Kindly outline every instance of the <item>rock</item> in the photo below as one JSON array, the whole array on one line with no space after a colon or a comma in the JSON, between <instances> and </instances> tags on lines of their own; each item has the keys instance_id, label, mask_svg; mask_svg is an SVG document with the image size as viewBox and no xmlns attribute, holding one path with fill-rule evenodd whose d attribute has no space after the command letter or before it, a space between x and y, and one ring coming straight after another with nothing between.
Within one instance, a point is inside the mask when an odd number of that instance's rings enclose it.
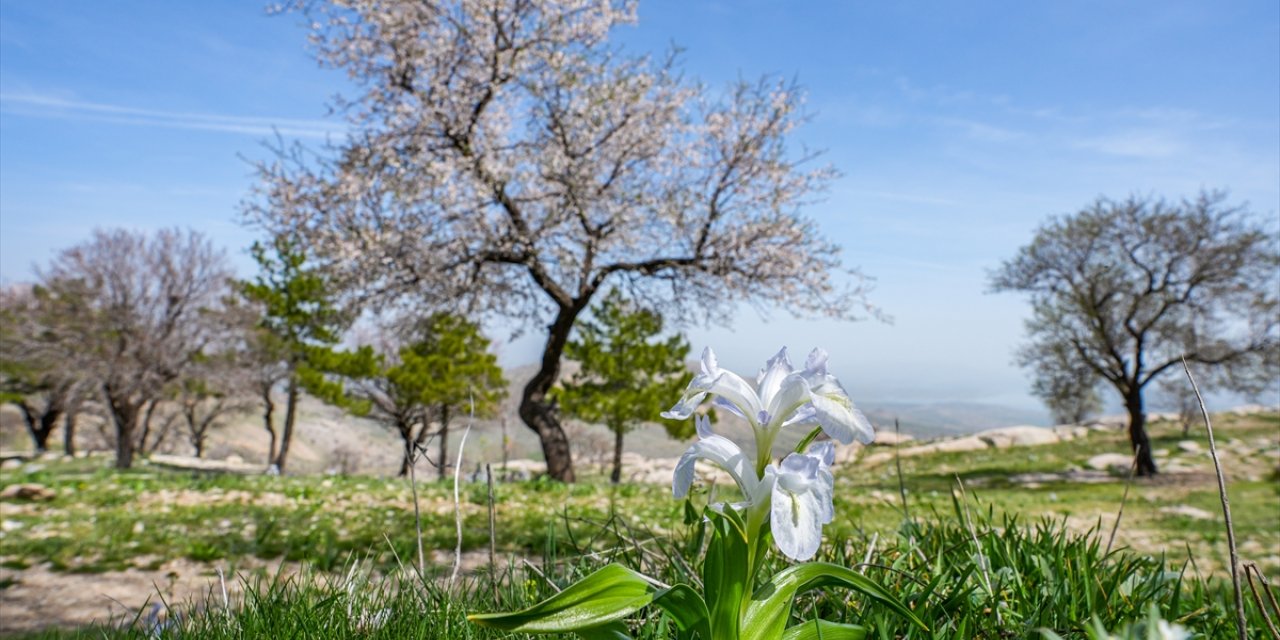
<instances>
[{"instance_id":1,"label":"rock","mask_svg":"<svg viewBox=\"0 0 1280 640\"><path fill-rule=\"evenodd\" d=\"M23 466L23 460L16 458L9 458L0 462L0 471L7 471L16 470Z\"/></svg>"},{"instance_id":2,"label":"rock","mask_svg":"<svg viewBox=\"0 0 1280 640\"><path fill-rule=\"evenodd\" d=\"M944 452L968 452L988 449L988 443L975 436L967 436L959 438L942 440L900 450L899 454L903 457L909 457Z\"/></svg>"},{"instance_id":3,"label":"rock","mask_svg":"<svg viewBox=\"0 0 1280 640\"><path fill-rule=\"evenodd\" d=\"M1161 458L1168 457L1170 453L1169 449L1165 448L1161 448L1153 450L1153 457Z\"/></svg>"},{"instance_id":4,"label":"rock","mask_svg":"<svg viewBox=\"0 0 1280 640\"><path fill-rule=\"evenodd\" d=\"M248 464L242 461L237 463L230 460L215 460L185 456L154 453L147 459L149 463L167 467L191 470L227 472L247 474L256 474L262 471L261 466L254 464Z\"/></svg>"},{"instance_id":5,"label":"rock","mask_svg":"<svg viewBox=\"0 0 1280 640\"><path fill-rule=\"evenodd\" d=\"M1182 516L1198 520L1207 520L1215 518L1214 514L1198 508L1183 504L1179 505L1161 508L1159 511L1163 513Z\"/></svg>"},{"instance_id":6,"label":"rock","mask_svg":"<svg viewBox=\"0 0 1280 640\"><path fill-rule=\"evenodd\" d=\"M1066 441L1085 438L1090 431L1088 427L1079 425L1058 425L1052 427L1052 431L1058 436L1060 441Z\"/></svg>"},{"instance_id":7,"label":"rock","mask_svg":"<svg viewBox=\"0 0 1280 640\"><path fill-rule=\"evenodd\" d=\"M1202 450L1200 444L1194 441L1188 440L1183 440L1177 443L1177 448L1181 451L1187 453L1198 453Z\"/></svg>"},{"instance_id":8,"label":"rock","mask_svg":"<svg viewBox=\"0 0 1280 640\"><path fill-rule=\"evenodd\" d=\"M1117 472L1122 474L1126 473L1132 464L1132 457L1126 454L1110 453L1106 453L1093 456L1085 463L1088 468L1100 471L1108 471Z\"/></svg>"},{"instance_id":9,"label":"rock","mask_svg":"<svg viewBox=\"0 0 1280 640\"><path fill-rule=\"evenodd\" d=\"M18 484L10 485L0 492L0 499L31 501L46 501L53 500L57 495L56 491L42 485L33 483L27 484Z\"/></svg>"},{"instance_id":10,"label":"rock","mask_svg":"<svg viewBox=\"0 0 1280 640\"><path fill-rule=\"evenodd\" d=\"M886 451L872 453L857 461L856 464L866 467L873 467L881 465L894 460L894 453Z\"/></svg>"},{"instance_id":11,"label":"rock","mask_svg":"<svg viewBox=\"0 0 1280 640\"><path fill-rule=\"evenodd\" d=\"M876 432L872 446L893 446L916 440L912 435L897 433L885 430L881 430Z\"/></svg>"},{"instance_id":12,"label":"rock","mask_svg":"<svg viewBox=\"0 0 1280 640\"><path fill-rule=\"evenodd\" d=\"M513 481L530 480L546 472L546 466L544 462L525 459L508 460L505 466L497 464L494 468L495 479L500 479L504 481Z\"/></svg>"},{"instance_id":13,"label":"rock","mask_svg":"<svg viewBox=\"0 0 1280 640\"><path fill-rule=\"evenodd\" d=\"M1055 430L1032 426L1012 426L983 431L975 434L977 438L995 448L1001 449L1013 446L1033 446L1057 443L1061 440Z\"/></svg>"}]
</instances>

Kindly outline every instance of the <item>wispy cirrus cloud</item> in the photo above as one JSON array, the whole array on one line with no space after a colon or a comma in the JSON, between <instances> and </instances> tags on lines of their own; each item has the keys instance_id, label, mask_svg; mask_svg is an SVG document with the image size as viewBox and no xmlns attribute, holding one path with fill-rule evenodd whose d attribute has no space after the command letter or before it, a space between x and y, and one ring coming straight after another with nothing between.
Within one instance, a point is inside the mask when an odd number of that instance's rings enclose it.
<instances>
[{"instance_id":1,"label":"wispy cirrus cloud","mask_svg":"<svg viewBox=\"0 0 1280 640\"><path fill-rule=\"evenodd\" d=\"M14 116L74 120L131 126L209 131L262 137L276 135L288 137L320 139L341 135L345 129L340 122L322 120L252 116L238 116L150 109L71 99L36 93L0 93L0 111Z\"/></svg>"}]
</instances>

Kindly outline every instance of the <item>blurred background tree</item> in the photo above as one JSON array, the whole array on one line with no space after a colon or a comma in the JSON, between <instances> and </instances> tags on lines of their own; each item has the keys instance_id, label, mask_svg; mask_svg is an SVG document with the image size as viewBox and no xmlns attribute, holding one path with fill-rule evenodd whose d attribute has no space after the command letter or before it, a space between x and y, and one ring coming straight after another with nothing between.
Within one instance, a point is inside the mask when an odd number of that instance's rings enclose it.
<instances>
[{"instance_id":1,"label":"blurred background tree","mask_svg":"<svg viewBox=\"0 0 1280 640\"><path fill-rule=\"evenodd\" d=\"M672 437L683 439L690 435L690 421L666 421L658 415L678 398L693 376L685 365L690 347L679 333L662 340L663 319L656 311L643 308L626 299L618 289L612 289L592 311L589 318L578 323L574 336L566 346L566 357L580 365L578 371L555 390L554 397L567 415L584 421L605 424L614 435L611 483L620 483L625 434L645 422L661 422Z\"/></svg>"}]
</instances>

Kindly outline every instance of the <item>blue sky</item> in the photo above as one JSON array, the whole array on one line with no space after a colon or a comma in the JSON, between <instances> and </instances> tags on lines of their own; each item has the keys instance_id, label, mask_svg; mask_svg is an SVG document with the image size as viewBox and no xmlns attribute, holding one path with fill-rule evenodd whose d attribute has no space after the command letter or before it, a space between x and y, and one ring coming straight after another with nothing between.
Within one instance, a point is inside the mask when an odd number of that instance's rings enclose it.
<instances>
[{"instance_id":1,"label":"blue sky","mask_svg":"<svg viewBox=\"0 0 1280 640\"><path fill-rule=\"evenodd\" d=\"M1257 2L677 2L641 2L639 24L616 34L633 51L659 51L673 43L684 48L684 71L715 88L735 79L771 74L796 79L807 91L811 122L796 136L843 172L823 201L807 211L845 251L846 260L878 279L871 300L896 318L893 325L794 320L781 310L763 318L748 308L731 328L695 327L688 332L695 347L711 344L728 367L751 373L781 344L802 353L820 344L857 401L974 401L1033 407L1025 374L1010 364L1029 307L1018 296L986 294L986 272L1014 254L1047 215L1074 211L1101 195L1155 194L1174 198L1223 187L1280 231L1280 3ZM30 280L32 268L102 225L149 229L177 224L203 230L225 247L246 276L251 266L243 250L256 236L237 223L236 206L252 184L250 161L267 155L261 143L275 132L314 143L342 132L343 122L328 116L329 97L348 88L339 72L321 69L309 54L299 16L267 17L260 2L0 1L0 281ZM538 346L529 338L500 348L504 364L532 363Z\"/></svg>"}]
</instances>

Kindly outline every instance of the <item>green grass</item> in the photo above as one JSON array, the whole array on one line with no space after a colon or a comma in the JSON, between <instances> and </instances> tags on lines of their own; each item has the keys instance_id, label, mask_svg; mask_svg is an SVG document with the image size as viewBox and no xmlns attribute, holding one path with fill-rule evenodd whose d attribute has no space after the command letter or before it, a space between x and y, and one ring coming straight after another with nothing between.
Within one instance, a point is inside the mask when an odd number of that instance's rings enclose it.
<instances>
[{"instance_id":1,"label":"green grass","mask_svg":"<svg viewBox=\"0 0 1280 640\"><path fill-rule=\"evenodd\" d=\"M902 459L912 519L904 518L893 463L869 469L856 463L837 469L836 520L826 530L822 559L854 566L871 552L867 573L900 594L933 627L928 634L912 630L886 610L833 593L803 597L795 614L867 625L875 638L1039 638L1041 628L1081 639L1094 616L1112 630L1144 618L1153 602L1163 616L1210 638L1231 636L1229 590L1223 581L1226 554L1216 487L1208 472L1134 483L1114 553L1103 559L1105 538L1125 487L1121 477L1097 485L1050 481L1032 488L1008 481L1012 474L1061 471L1098 453L1125 451L1123 433L1097 432L1082 440L1037 447ZM404 480L367 477L277 477L195 474L148 467L120 474L99 459L48 462L35 472L4 473L0 485L34 481L57 491L54 501L38 503L4 502L0 509L5 525L0 564L17 569L41 564L59 571L92 573L136 567L153 569L178 557L246 572L245 597L227 613L219 603L161 605L168 629L146 611L128 624L30 635L39 638L222 637L500 638L465 621L465 613L522 607L550 594L553 588L537 574L509 565L495 585L484 571L449 591L435 574L422 579L402 566L416 558L411 491ZM684 506L661 486L529 482L497 485L498 551L504 557L540 557L549 582L562 586L608 561L617 560L669 583L696 582L700 555L682 518ZM1280 477L1256 473L1257 480L1234 479L1230 496L1244 559L1258 561L1275 583L1279 570ZM425 548L452 551L455 541L451 484L419 483ZM487 548L487 488L477 483L462 486L464 550ZM1278 438L1280 417L1218 418L1219 442ZM953 496L956 475L964 481L979 538L977 550ZM638 639L675 637L651 611L633 622ZM1182 437L1174 425L1156 423L1152 429L1154 447L1174 450ZM279 579L253 571L265 560L283 560L306 569ZM1260 455L1234 464L1271 470L1277 459ZM1204 520L1167 512L1180 504L1214 515ZM985 557L992 589L978 566ZM1208 469L1207 455L1195 463Z\"/></svg>"},{"instance_id":2,"label":"green grass","mask_svg":"<svg viewBox=\"0 0 1280 640\"><path fill-rule=\"evenodd\" d=\"M861 564L872 544L868 537L856 536L825 545L821 560L859 567L898 594L932 627L928 632L915 629L887 609L834 592L812 592L800 599L795 611L796 622L816 616L869 627L873 638L1039 638L1042 630L1052 630L1067 638L1082 638L1093 618L1111 628L1142 618L1153 604L1163 617L1211 639L1230 635L1232 617L1226 585L1192 579L1185 564L1122 552L1103 558L1097 537L1072 533L1050 520L1024 524L1011 519L993 520L991 513L975 505L977 540L971 537L956 506L950 517L936 522L904 521L892 535L878 536L867 565ZM27 638L137 638L150 637L247 638L494 638L503 636L467 623L466 613L525 607L566 585L610 560L625 563L669 583L696 583L695 554L683 548L688 532L667 540L636 537L617 522L599 525L598 534L614 543L604 557L584 557L585 546L559 556L555 540L543 561L545 577L509 568L496 585L484 576L472 577L452 591L435 575L424 580L404 571L382 578L363 570L348 570L336 578L308 571L286 579L263 576L247 579L244 600L228 612L217 599L196 608L162 607L109 626L34 634ZM634 636L643 639L675 637L657 612L647 611L631 622ZM1261 618L1253 613L1251 638L1263 632ZM979 558L984 558L992 589L988 589Z\"/></svg>"}]
</instances>

